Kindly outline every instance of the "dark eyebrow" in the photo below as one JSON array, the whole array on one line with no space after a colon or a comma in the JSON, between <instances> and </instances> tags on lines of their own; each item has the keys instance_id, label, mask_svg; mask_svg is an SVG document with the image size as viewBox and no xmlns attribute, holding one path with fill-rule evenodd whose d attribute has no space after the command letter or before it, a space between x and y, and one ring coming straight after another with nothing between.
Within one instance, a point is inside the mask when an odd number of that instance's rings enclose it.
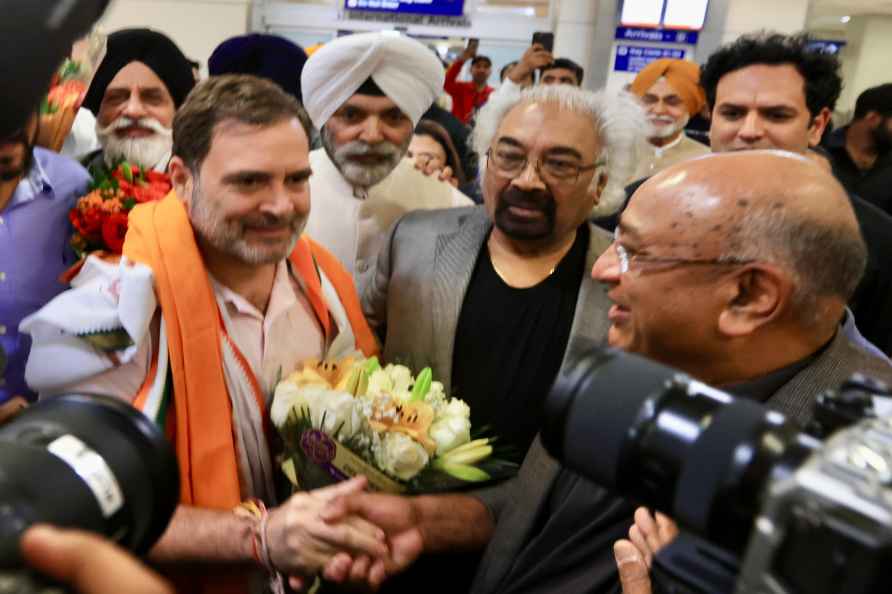
<instances>
[{"instance_id":1,"label":"dark eyebrow","mask_svg":"<svg viewBox=\"0 0 892 594\"><path fill-rule=\"evenodd\" d=\"M304 168L290 173L287 177L292 178L296 178L301 181L309 179L314 172L309 168Z\"/></svg>"},{"instance_id":2,"label":"dark eyebrow","mask_svg":"<svg viewBox=\"0 0 892 594\"><path fill-rule=\"evenodd\" d=\"M507 144L519 148L525 148L523 144L519 141L511 137L505 136L499 138L497 142Z\"/></svg>"},{"instance_id":3,"label":"dark eyebrow","mask_svg":"<svg viewBox=\"0 0 892 594\"><path fill-rule=\"evenodd\" d=\"M582 160L582 155L576 150L570 147L560 146L547 149L544 154L548 156L571 156L575 157L580 160Z\"/></svg>"},{"instance_id":4,"label":"dark eyebrow","mask_svg":"<svg viewBox=\"0 0 892 594\"><path fill-rule=\"evenodd\" d=\"M228 174L222 178L222 182L225 184L232 184L241 182L248 178L255 178L264 181L268 181L272 177L268 172L261 171L242 170L244 171L238 171Z\"/></svg>"}]
</instances>

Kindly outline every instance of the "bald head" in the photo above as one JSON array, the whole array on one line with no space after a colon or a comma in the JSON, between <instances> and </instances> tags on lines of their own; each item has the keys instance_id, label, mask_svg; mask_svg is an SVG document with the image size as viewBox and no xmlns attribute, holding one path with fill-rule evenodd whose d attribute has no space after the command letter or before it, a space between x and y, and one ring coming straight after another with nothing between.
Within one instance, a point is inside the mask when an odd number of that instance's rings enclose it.
<instances>
[{"instance_id":1,"label":"bald head","mask_svg":"<svg viewBox=\"0 0 892 594\"><path fill-rule=\"evenodd\" d=\"M855 290L866 263L866 250L847 194L831 173L810 159L792 153L760 150L711 155L674 166L655 176L640 188L633 199L650 202L669 222L667 226L674 234L687 239L692 258L718 254L726 260L760 260L774 263L792 272L797 289L794 301L799 308L806 308L811 297L834 297L844 304Z\"/></svg>"}]
</instances>

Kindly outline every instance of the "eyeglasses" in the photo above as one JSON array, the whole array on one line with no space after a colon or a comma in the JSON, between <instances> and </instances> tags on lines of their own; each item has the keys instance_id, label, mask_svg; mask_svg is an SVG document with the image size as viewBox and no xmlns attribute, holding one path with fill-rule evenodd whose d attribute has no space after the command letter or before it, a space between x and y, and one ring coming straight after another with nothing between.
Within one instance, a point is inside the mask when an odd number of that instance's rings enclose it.
<instances>
[{"instance_id":1,"label":"eyeglasses","mask_svg":"<svg viewBox=\"0 0 892 594\"><path fill-rule=\"evenodd\" d=\"M543 180L550 179L554 181L576 183L581 173L598 168L604 164L603 160L587 166L565 157L553 156L546 156L535 161L534 168L538 176ZM529 162L528 156L521 151L499 148L494 149L490 148L486 153L488 161L499 173L507 177L516 177L522 174Z\"/></svg>"},{"instance_id":2,"label":"eyeglasses","mask_svg":"<svg viewBox=\"0 0 892 594\"><path fill-rule=\"evenodd\" d=\"M619 262L620 274L624 274L630 271L633 262L638 263L648 263L672 265L698 265L733 266L747 264L755 261L751 259L735 258L709 259L692 259L643 255L630 251L619 242L619 230L614 231L614 241L612 245L616 252Z\"/></svg>"}]
</instances>

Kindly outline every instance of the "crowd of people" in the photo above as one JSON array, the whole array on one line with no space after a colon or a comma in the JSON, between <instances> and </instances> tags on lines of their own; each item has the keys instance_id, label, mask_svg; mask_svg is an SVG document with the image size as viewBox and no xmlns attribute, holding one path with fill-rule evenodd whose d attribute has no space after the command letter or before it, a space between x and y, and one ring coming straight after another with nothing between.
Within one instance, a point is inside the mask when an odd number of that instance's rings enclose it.
<instances>
[{"instance_id":1,"label":"crowd of people","mask_svg":"<svg viewBox=\"0 0 892 594\"><path fill-rule=\"evenodd\" d=\"M806 35L748 34L718 49L702 64L669 59L651 62L622 93L583 90L583 68L535 43L503 71L499 88L488 87L493 62L470 45L448 68L422 43L390 32L353 34L327 43L311 55L281 37L253 34L225 41L209 58L209 79L196 81L192 62L162 33L142 29L114 32L78 117L94 126L74 125L66 156L35 146L40 116L0 144L0 410L5 418L35 400L73 391L128 400L168 431L180 465L181 501L167 531L146 558L170 583L109 552L130 591L229 592L302 591L321 578L323 591L358 588L395 592L649 592L651 556L678 532L674 524L566 469L546 452L539 437L543 401L556 377L593 343L644 355L736 395L763 403L804 427L813 417L816 394L837 387L856 371L892 384L892 189L892 83L865 90L858 98L852 122L829 131L842 84L838 59L809 49ZM470 404L474 426L488 426L517 454L518 476L477 491L408 497L369 492L361 476L323 489L283 494L268 419L274 385L304 359L332 360L353 352L432 370L448 391ZM123 163L167 175L172 191L130 210L120 254L94 253L75 266L69 213L97 172ZM104 591L45 560L90 544L40 527L24 543L28 559L86 592ZM708 147L685 132L693 118L709 121ZM452 113L435 104L444 92L452 97ZM471 81L458 81L464 62L470 62Z\"/></svg>"}]
</instances>

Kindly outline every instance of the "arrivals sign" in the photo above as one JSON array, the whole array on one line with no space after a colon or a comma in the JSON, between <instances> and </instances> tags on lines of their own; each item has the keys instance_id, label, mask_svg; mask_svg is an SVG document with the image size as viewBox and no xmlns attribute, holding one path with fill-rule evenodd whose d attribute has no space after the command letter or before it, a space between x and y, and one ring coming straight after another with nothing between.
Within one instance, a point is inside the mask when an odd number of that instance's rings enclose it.
<instances>
[{"instance_id":1,"label":"arrivals sign","mask_svg":"<svg viewBox=\"0 0 892 594\"><path fill-rule=\"evenodd\" d=\"M696 45L698 40L698 32L694 31L686 31L662 29L656 29L625 27L616 27L615 39L621 41L666 43Z\"/></svg>"}]
</instances>

